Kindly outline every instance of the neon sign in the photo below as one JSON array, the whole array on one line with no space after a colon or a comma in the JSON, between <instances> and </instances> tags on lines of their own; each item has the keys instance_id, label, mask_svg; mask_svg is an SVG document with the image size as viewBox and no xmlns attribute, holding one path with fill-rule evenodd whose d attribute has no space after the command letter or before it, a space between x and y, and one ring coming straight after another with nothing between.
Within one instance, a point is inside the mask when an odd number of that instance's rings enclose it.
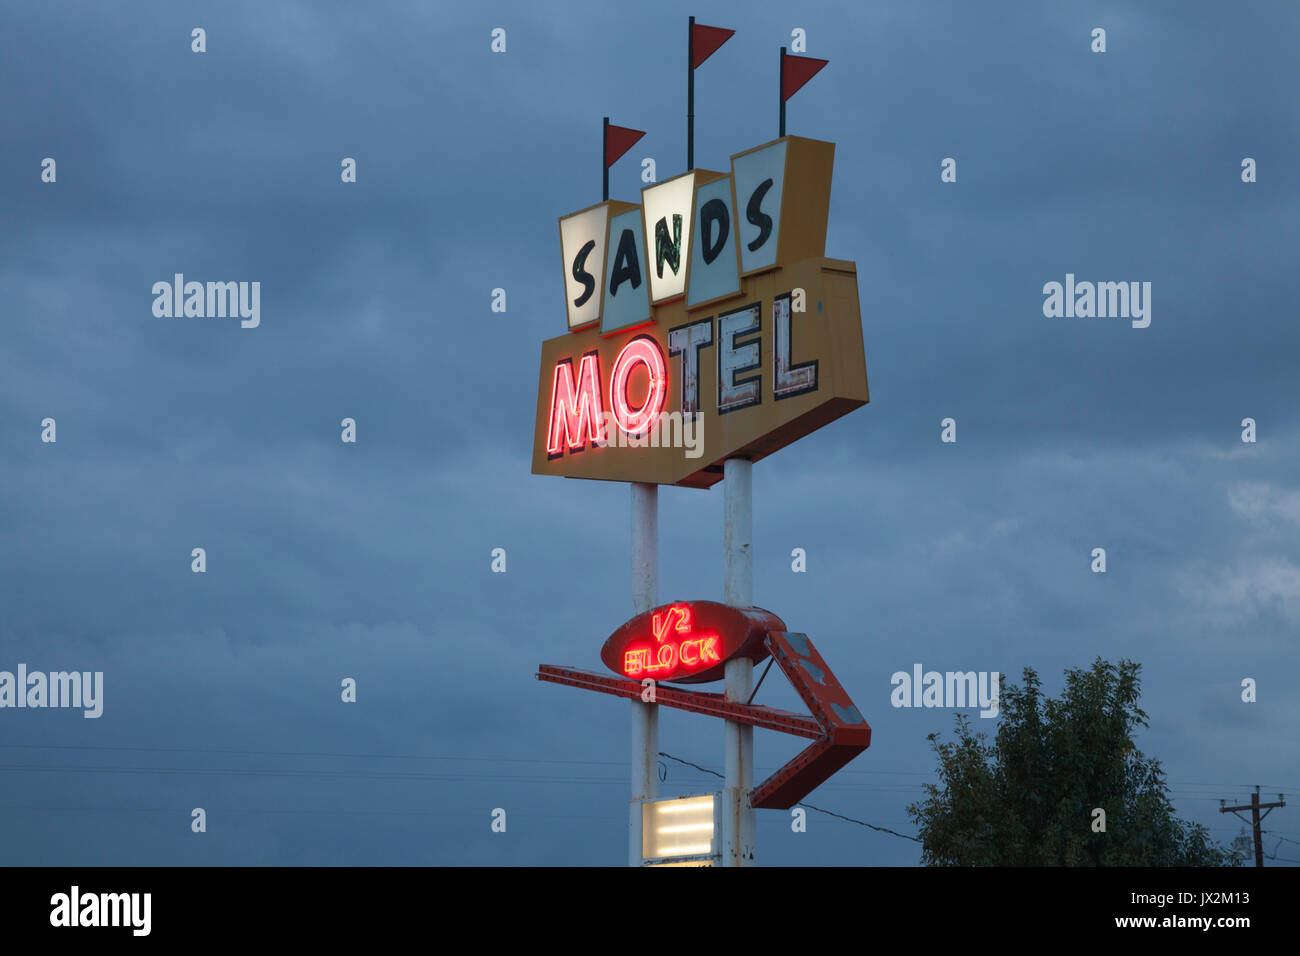
<instances>
[{"instance_id":1,"label":"neon sign","mask_svg":"<svg viewBox=\"0 0 1300 956\"><path fill-rule=\"evenodd\" d=\"M695 683L723 679L726 661L739 656L747 656L757 663L769 654L762 640L769 630L784 630L784 623L772 613L756 608L736 608L710 601L678 601L639 615L626 623L611 636L602 650L602 659L611 670L623 677Z\"/></svg>"},{"instance_id":2,"label":"neon sign","mask_svg":"<svg viewBox=\"0 0 1300 956\"><path fill-rule=\"evenodd\" d=\"M547 447L548 455L553 458L563 454L566 442L570 451L579 451L591 444L606 441L605 421L601 402L599 358L598 353L594 351L582 355L576 386L574 380L572 358L558 362L554 371Z\"/></svg>"},{"instance_id":3,"label":"neon sign","mask_svg":"<svg viewBox=\"0 0 1300 956\"><path fill-rule=\"evenodd\" d=\"M638 336L628 342L621 350L615 362L611 377L610 391L612 408L615 420L619 427L630 436L639 436L646 433L664 409L667 387L667 377L663 354L654 339L648 336ZM633 409L628 394L632 371L642 364L650 375L646 398L639 409Z\"/></svg>"},{"instance_id":4,"label":"neon sign","mask_svg":"<svg viewBox=\"0 0 1300 956\"><path fill-rule=\"evenodd\" d=\"M730 456L756 461L869 402L855 264L825 256L834 143L788 136L732 156L730 173L698 169L643 188L641 205L610 200L559 219L568 328L565 334L541 343L532 469L537 474L706 488L722 479L720 463ZM681 442L654 440L655 426L678 417L699 435L685 455Z\"/></svg>"},{"instance_id":5,"label":"neon sign","mask_svg":"<svg viewBox=\"0 0 1300 956\"><path fill-rule=\"evenodd\" d=\"M675 672L679 665L686 673L721 662L719 637L714 633L697 633L692 630L690 604L671 605L666 611L653 613L651 630L655 644L630 645L623 655L623 674L629 677L653 676Z\"/></svg>"},{"instance_id":6,"label":"neon sign","mask_svg":"<svg viewBox=\"0 0 1300 956\"><path fill-rule=\"evenodd\" d=\"M571 454L606 443L608 437L602 395L602 383L598 350L581 355L576 383L572 357L561 359L554 367L547 432L547 455L553 459L564 455L566 448ZM615 424L627 435L634 437L644 436L658 420L665 406L668 382L665 360L660 346L649 335L640 335L627 342L617 354L610 379L609 404ZM633 374L639 367L644 367L648 380L644 401L634 405L630 389Z\"/></svg>"}]
</instances>

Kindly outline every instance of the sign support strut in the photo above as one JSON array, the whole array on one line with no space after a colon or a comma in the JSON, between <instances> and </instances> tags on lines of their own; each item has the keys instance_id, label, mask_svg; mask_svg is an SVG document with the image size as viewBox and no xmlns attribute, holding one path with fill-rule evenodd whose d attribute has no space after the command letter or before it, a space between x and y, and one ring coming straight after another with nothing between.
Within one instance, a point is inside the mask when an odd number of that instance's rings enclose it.
<instances>
[{"instance_id":1,"label":"sign support strut","mask_svg":"<svg viewBox=\"0 0 1300 956\"><path fill-rule=\"evenodd\" d=\"M723 866L753 866L755 854L755 812L749 803L753 782L753 726L729 720L725 724L725 779L721 862ZM724 602L735 607L747 607L753 604L752 508L752 461L729 457L724 463ZM751 696L753 662L742 655L727 662L725 672L725 695L728 701L746 704Z\"/></svg>"},{"instance_id":2,"label":"sign support strut","mask_svg":"<svg viewBox=\"0 0 1300 956\"><path fill-rule=\"evenodd\" d=\"M642 800L658 796L657 762L659 747L659 705L635 699L631 701L631 794L629 806L629 866L640 866L642 861ZM631 575L633 610L637 615L650 610L658 604L658 485L633 481L630 486L631 492Z\"/></svg>"}]
</instances>

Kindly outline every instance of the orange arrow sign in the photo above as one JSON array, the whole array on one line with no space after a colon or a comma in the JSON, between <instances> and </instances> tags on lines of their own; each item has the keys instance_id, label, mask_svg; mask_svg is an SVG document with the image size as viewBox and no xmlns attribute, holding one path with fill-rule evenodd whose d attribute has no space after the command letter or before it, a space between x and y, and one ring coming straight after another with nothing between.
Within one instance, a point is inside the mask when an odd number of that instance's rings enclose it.
<instances>
[{"instance_id":1,"label":"orange arrow sign","mask_svg":"<svg viewBox=\"0 0 1300 956\"><path fill-rule=\"evenodd\" d=\"M743 704L727 700L724 695L680 690L660 684L656 689L655 703L814 739L812 744L751 792L751 805L755 808L789 809L870 745L871 729L805 634L782 631L767 631L763 643L810 710L812 718L759 705ZM574 668L540 665L538 679L631 698L641 697L644 688L638 681L605 676ZM661 633L656 620L655 637Z\"/></svg>"},{"instance_id":2,"label":"orange arrow sign","mask_svg":"<svg viewBox=\"0 0 1300 956\"><path fill-rule=\"evenodd\" d=\"M871 729L806 635L792 632L768 632L766 644L772 656L806 704L824 735L752 791L750 801L754 808L789 809L870 745Z\"/></svg>"}]
</instances>

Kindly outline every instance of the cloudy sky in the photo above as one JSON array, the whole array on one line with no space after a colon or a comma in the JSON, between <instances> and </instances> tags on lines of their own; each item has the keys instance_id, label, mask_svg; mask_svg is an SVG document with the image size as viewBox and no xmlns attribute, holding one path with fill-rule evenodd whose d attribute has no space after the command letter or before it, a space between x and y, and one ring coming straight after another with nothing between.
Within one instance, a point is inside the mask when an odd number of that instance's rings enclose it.
<instances>
[{"instance_id":1,"label":"cloudy sky","mask_svg":"<svg viewBox=\"0 0 1300 956\"><path fill-rule=\"evenodd\" d=\"M925 735L952 730L953 710L891 708L889 675L899 670L1038 671L1054 696L1066 668L1128 657L1142 663L1145 752L1163 760L1179 812L1228 842L1241 828L1216 802L1300 794L1300 343L1294 295L1299 11L1288 4L948 2L682 4L256 3L9 4L0 11L0 287L5 345L0 363L0 669L104 671L103 717L66 710L0 710L0 840L5 864L622 864L626 858L629 704L535 680L540 662L599 668L600 643L630 615L628 487L529 474L540 343L565 329L557 218L598 201L600 117L649 132L611 174L613 197L636 200L644 156L664 179L685 169L685 18L738 31L697 73L697 165L727 170L730 155L776 137L776 53L798 27L829 66L789 103L789 132L837 142L827 254L857 262L871 403L754 466L755 601L811 636L873 727L872 748L808 798L813 805L912 835L906 812L936 768ZM722 598L721 489L661 491L661 597ZM800 834L778 810L759 813L760 863L916 865L917 843L814 813ZM1044 317L1042 287L1066 277L1152 283L1152 323ZM261 282L261 323L154 317L152 283L187 278ZM722 724L667 711L660 734L664 752L722 770ZM1300 860L1300 820L1289 806L1268 819L1265 853ZM718 779L666 760L665 795L713 790ZM757 733L760 775L789 759L799 742ZM757 702L797 709L796 696L773 676ZM356 158L358 182L340 182L341 158ZM956 418L958 442L940 443L942 418ZM943 158L956 158L958 182L939 182ZM791 573L792 548L807 549L808 572ZM1092 548L1106 548L1107 573L1090 572ZM340 442L342 418L357 420L357 443ZM1107 29L1107 52L1090 52L1092 28ZM1241 182L1242 158L1257 160L1258 183ZM192 808L207 810L207 833L191 833ZM340 701L342 678L357 680L357 703ZM191 53L192 28L206 29L207 53ZM507 574L490 572L495 547L507 549ZM206 549L207 573L190 572L194 547ZM41 182L42 158L57 160L57 182ZM508 810L507 832L490 832L495 807ZM1257 421L1258 442L1241 442L1244 417ZM489 309L495 287L507 289L507 312ZM41 442L42 419L56 419L57 442ZM1258 702L1241 702L1246 677L1258 680ZM490 52L495 27L506 29L507 52Z\"/></svg>"}]
</instances>

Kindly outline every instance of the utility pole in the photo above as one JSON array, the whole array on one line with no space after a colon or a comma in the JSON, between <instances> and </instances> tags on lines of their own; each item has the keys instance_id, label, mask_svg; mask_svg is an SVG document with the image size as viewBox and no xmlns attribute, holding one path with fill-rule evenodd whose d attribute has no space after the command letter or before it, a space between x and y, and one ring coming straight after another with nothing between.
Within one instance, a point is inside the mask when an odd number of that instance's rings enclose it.
<instances>
[{"instance_id":1,"label":"utility pole","mask_svg":"<svg viewBox=\"0 0 1300 956\"><path fill-rule=\"evenodd\" d=\"M1255 793L1251 795L1251 804L1231 807L1222 805L1226 802L1221 800L1220 812L1234 812L1248 810L1252 812L1252 824L1256 867L1263 867L1262 833L1260 825L1261 821L1272 809L1285 806L1284 794L1280 794L1277 802L1260 804L1259 786L1255 786ZM1245 822L1245 818L1239 817ZM1262 815L1261 810L1265 811Z\"/></svg>"}]
</instances>

